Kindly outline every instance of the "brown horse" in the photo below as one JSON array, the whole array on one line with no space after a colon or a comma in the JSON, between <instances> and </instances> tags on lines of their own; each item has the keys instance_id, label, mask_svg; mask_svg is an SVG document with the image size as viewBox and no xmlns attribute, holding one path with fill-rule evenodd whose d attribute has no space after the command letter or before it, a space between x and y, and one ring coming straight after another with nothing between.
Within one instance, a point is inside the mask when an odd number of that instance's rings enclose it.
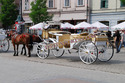
<instances>
[{"instance_id":1,"label":"brown horse","mask_svg":"<svg viewBox=\"0 0 125 83\"><path fill-rule=\"evenodd\" d=\"M29 54L28 58L29 57L31 56L31 52L29 52L33 49L33 45L31 44L33 44L33 40L31 39L33 39L31 35L26 33L20 34L16 34L16 32L14 31L10 31L11 38L14 49L14 55L12 56L18 56L18 50L19 44L21 44L26 45L26 46L28 50L28 56ZM15 47L15 46L17 45L17 51Z\"/></svg>"},{"instance_id":2,"label":"brown horse","mask_svg":"<svg viewBox=\"0 0 125 83\"><path fill-rule=\"evenodd\" d=\"M32 40L34 43L38 43L42 42L42 40L40 36L36 35L32 35ZM24 44L21 51L21 56L23 53L23 49L24 51L24 55L26 55L26 51L25 44Z\"/></svg>"}]
</instances>

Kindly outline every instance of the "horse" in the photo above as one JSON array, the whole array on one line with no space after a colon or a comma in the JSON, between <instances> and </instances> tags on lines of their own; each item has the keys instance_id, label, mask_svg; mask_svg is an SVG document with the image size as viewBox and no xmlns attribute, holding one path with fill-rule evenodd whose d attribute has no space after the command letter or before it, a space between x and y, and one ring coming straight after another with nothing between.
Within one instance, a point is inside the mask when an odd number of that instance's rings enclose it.
<instances>
[{"instance_id":1,"label":"horse","mask_svg":"<svg viewBox=\"0 0 125 83\"><path fill-rule=\"evenodd\" d=\"M10 33L12 43L14 48L14 52L13 56L18 56L18 50L19 44L21 44L26 45L26 46L28 50L28 57L32 56L31 55L31 52L30 52L33 48L33 44L32 46L33 42L33 39L31 35L27 33L19 34L18 34L14 31L11 30ZM17 51L15 47L15 46L17 45Z\"/></svg>"},{"instance_id":2,"label":"horse","mask_svg":"<svg viewBox=\"0 0 125 83\"><path fill-rule=\"evenodd\" d=\"M32 41L38 43L42 42L43 41L40 36L32 34ZM26 55L26 51L25 44L24 44L21 51L21 56L23 53L23 49L24 51L24 55Z\"/></svg>"}]
</instances>

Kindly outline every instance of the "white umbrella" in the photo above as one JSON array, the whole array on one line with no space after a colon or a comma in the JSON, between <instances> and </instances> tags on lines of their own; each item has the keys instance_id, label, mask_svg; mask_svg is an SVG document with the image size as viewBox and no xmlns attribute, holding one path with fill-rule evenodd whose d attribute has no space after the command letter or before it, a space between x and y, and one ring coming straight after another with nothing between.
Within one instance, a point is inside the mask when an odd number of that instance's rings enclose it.
<instances>
[{"instance_id":1,"label":"white umbrella","mask_svg":"<svg viewBox=\"0 0 125 83\"><path fill-rule=\"evenodd\" d=\"M70 29L75 26L67 22L66 23L62 24L64 23L61 23L61 29Z\"/></svg>"},{"instance_id":2,"label":"white umbrella","mask_svg":"<svg viewBox=\"0 0 125 83\"><path fill-rule=\"evenodd\" d=\"M44 25L44 29L46 29L51 25L46 24Z\"/></svg>"},{"instance_id":3,"label":"white umbrella","mask_svg":"<svg viewBox=\"0 0 125 83\"><path fill-rule=\"evenodd\" d=\"M100 30L106 30L106 31L110 28L108 26L104 24L99 22L96 22L91 25L93 26Z\"/></svg>"},{"instance_id":4,"label":"white umbrella","mask_svg":"<svg viewBox=\"0 0 125 83\"><path fill-rule=\"evenodd\" d=\"M29 29L41 30L44 29L48 28L49 26L48 27L46 23L39 23L35 25L30 27Z\"/></svg>"},{"instance_id":5,"label":"white umbrella","mask_svg":"<svg viewBox=\"0 0 125 83\"><path fill-rule=\"evenodd\" d=\"M65 24L61 23L61 27L59 28L64 29L65 28Z\"/></svg>"},{"instance_id":6,"label":"white umbrella","mask_svg":"<svg viewBox=\"0 0 125 83\"><path fill-rule=\"evenodd\" d=\"M111 30L124 30L125 28L125 22L123 22L121 23L111 27Z\"/></svg>"},{"instance_id":7,"label":"white umbrella","mask_svg":"<svg viewBox=\"0 0 125 83\"><path fill-rule=\"evenodd\" d=\"M78 24L73 27L72 29L90 29L94 28L92 25L86 22L82 22Z\"/></svg>"}]
</instances>

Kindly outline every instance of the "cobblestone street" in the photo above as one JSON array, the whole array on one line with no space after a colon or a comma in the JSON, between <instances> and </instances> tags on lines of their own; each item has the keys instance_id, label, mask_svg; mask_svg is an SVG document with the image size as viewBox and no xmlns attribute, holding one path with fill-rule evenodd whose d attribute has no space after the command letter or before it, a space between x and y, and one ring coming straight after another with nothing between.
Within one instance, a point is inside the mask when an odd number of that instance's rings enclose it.
<instances>
[{"instance_id":1,"label":"cobblestone street","mask_svg":"<svg viewBox=\"0 0 125 83\"><path fill-rule=\"evenodd\" d=\"M78 54L75 53L69 54L67 50L64 55L60 58L55 58L52 54L46 59L41 59L36 56L36 46L35 44L34 49L31 57L29 57L22 55L17 56L13 56L13 49L12 44L8 52L4 53L1 51L0 50L1 68L3 69L0 69L2 74L0 75L1 79L0 80L7 76L8 76L12 74L11 71L12 71L14 75L17 75L17 77L13 78L10 76L11 78L7 81L1 81L1 83L13 83L17 83L17 81L21 81L22 78L24 80L20 83L50 83L50 81L54 83L57 83L62 80L65 80L64 82L67 83L73 83L72 81L79 83L83 82L88 83L111 83L111 81L114 80L112 83L117 83L121 81L124 81L123 77L125 76L125 70L124 72L125 66L125 56L124 51L125 53L125 48L122 48L120 53L117 54L115 53L112 59L108 62L104 62L96 61L96 63L89 65L84 64L80 59L78 55ZM11 68L8 68L13 70L9 70L6 69L6 65ZM89 77L85 78L84 73ZM99 76L100 73L99 72L103 73L103 74ZM119 76L118 79L113 79L118 77L116 76ZM18 69L16 71L16 65ZM30 70L29 68L35 68ZM26 77L25 79L25 75L30 77ZM44 77L41 79L40 81L40 77ZM21 45L19 50L20 52L21 47ZM71 68L69 69L67 71L67 68ZM58 71L56 73L56 70L60 70ZM10 79L12 81L10 82L9 81ZM37 66L34 65L36 64ZM69 74L67 73L70 72ZM87 74L88 71L88 76ZM110 75L110 80L109 78ZM14 71L13 69L14 67ZM66 67L66 71L65 69ZM32 71L32 75L31 73ZM60 75L59 73L60 71ZM94 73L95 71L96 73ZM97 75L95 74L97 73ZM38 79L38 75L39 77ZM121 76L122 78L120 78ZM8 72L5 72L6 71ZM75 72L76 71L78 72ZM49 73L50 72L52 73ZM83 74L80 74L81 73ZM31 75L33 76L30 76ZM81 76L82 75L84 76ZM102 78L99 78L100 77ZM67 82L66 80L67 79ZM104 81L105 80L107 81Z\"/></svg>"}]
</instances>

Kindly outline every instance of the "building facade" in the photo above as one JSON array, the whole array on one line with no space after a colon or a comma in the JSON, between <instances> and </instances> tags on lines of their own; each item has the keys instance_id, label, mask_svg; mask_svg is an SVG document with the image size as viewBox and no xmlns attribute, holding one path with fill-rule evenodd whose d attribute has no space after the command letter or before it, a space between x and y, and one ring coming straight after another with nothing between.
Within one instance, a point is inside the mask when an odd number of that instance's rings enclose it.
<instances>
[{"instance_id":1,"label":"building facade","mask_svg":"<svg viewBox=\"0 0 125 83\"><path fill-rule=\"evenodd\" d=\"M120 0L91 0L91 16L90 17L91 23L93 23L97 21L99 21L111 27L112 26L113 26L121 22L125 21L125 5L122 4Z\"/></svg>"},{"instance_id":2,"label":"building facade","mask_svg":"<svg viewBox=\"0 0 125 83\"><path fill-rule=\"evenodd\" d=\"M47 4L48 8L48 12L54 14L53 20L55 21L68 22L73 23L71 24L76 24L82 21L88 21L88 15L89 17L88 13L89 15L88 10L88 6L87 4L89 3L88 0L48 0Z\"/></svg>"},{"instance_id":3,"label":"building facade","mask_svg":"<svg viewBox=\"0 0 125 83\"><path fill-rule=\"evenodd\" d=\"M49 13L54 15L53 17L53 21L68 22L69 22L75 25L76 24L82 21L89 21L89 0L47 0L47 4L48 10ZM22 0L22 9L23 17L25 21L25 23L30 25L32 22L29 16L29 14L31 11L30 12L31 7L30 3L33 1L37 1L35 0Z\"/></svg>"}]
</instances>

